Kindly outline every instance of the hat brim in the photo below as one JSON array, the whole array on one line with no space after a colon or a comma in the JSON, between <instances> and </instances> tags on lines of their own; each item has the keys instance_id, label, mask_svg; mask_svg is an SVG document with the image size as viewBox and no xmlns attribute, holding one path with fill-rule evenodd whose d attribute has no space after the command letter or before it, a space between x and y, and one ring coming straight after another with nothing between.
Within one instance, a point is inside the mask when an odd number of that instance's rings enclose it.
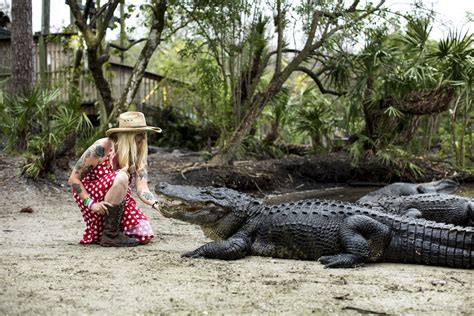
<instances>
[{"instance_id":1,"label":"hat brim","mask_svg":"<svg viewBox=\"0 0 474 316\"><path fill-rule=\"evenodd\" d=\"M145 127L125 128L112 128L106 131L106 136L109 136L115 133L124 132L136 132L134 133L141 132L150 132L161 133L162 131L162 129L158 127L147 126Z\"/></svg>"}]
</instances>

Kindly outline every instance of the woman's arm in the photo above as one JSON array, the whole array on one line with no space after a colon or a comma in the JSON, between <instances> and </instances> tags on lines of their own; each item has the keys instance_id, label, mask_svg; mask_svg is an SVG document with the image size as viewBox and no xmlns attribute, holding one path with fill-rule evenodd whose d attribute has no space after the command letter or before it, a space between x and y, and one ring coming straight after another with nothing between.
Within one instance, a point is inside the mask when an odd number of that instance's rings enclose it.
<instances>
[{"instance_id":1,"label":"woman's arm","mask_svg":"<svg viewBox=\"0 0 474 316\"><path fill-rule=\"evenodd\" d=\"M147 166L145 165L144 169L141 170L137 172L136 177L136 181L137 193L139 197L145 204L150 205L151 205L154 209L159 210L159 201L153 193L149 190L148 183L148 177Z\"/></svg>"},{"instance_id":2,"label":"woman's arm","mask_svg":"<svg viewBox=\"0 0 474 316\"><path fill-rule=\"evenodd\" d=\"M98 165L100 161L104 158L106 151L109 146L107 139L100 139L88 148L79 159L73 169L69 178L68 183L70 185L83 201L91 197L85 189L81 181L85 175Z\"/></svg>"}]
</instances>

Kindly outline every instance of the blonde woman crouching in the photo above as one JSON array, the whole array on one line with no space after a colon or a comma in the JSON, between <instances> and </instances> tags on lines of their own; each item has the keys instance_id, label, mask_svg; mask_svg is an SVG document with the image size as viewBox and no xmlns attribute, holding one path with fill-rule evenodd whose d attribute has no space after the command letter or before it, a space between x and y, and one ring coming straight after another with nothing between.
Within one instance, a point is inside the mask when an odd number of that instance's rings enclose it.
<instances>
[{"instance_id":1,"label":"blonde woman crouching","mask_svg":"<svg viewBox=\"0 0 474 316\"><path fill-rule=\"evenodd\" d=\"M140 199L158 211L158 202L155 196L148 188L147 165L147 132L161 132L161 128L148 126L142 112L125 112L118 117L118 127L109 129L106 133L107 137L98 140L84 152L76 164L71 174L68 182L72 187L73 196L81 211L86 227L83 237L80 241L81 244L90 244L97 243L103 246L115 247L134 246L148 243L153 237L153 232L147 218L137 206L131 195L131 180L135 178L137 193Z\"/></svg>"}]
</instances>

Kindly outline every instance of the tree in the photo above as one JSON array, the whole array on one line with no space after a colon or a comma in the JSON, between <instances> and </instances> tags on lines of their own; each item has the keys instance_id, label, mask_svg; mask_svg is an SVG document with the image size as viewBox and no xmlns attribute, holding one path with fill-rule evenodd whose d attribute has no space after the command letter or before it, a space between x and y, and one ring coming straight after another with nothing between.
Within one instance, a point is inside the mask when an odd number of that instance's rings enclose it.
<instances>
[{"instance_id":1,"label":"tree","mask_svg":"<svg viewBox=\"0 0 474 316\"><path fill-rule=\"evenodd\" d=\"M12 93L16 94L29 92L32 89L34 81L34 66L33 45L32 22L32 4L31 0L12 0L12 7L11 40L11 74L10 85Z\"/></svg>"},{"instance_id":2,"label":"tree","mask_svg":"<svg viewBox=\"0 0 474 316\"><path fill-rule=\"evenodd\" d=\"M344 7L339 0L336 4L322 5L313 4L304 8L311 15L309 27L306 34L306 40L302 49L285 49L281 42L284 22L284 16L280 1L278 1L278 7L275 22L279 39L277 50L269 53L261 59L260 68L265 67L272 55L277 55L277 63L273 77L268 84L261 91L247 97L249 101L248 109L230 138L210 162L216 165L230 163L234 158L235 154L243 139L248 133L268 102L280 91L286 81L294 71L304 71L310 74L322 93L331 93L322 86L316 74L301 65L316 54L319 50L329 43L332 37L342 30L349 30L371 15L380 10L385 1L381 0L376 6L368 5L364 8L358 8L359 0L355 0L349 7ZM290 53L295 55L286 66L282 65L282 59L280 55L284 53Z\"/></svg>"},{"instance_id":3,"label":"tree","mask_svg":"<svg viewBox=\"0 0 474 316\"><path fill-rule=\"evenodd\" d=\"M150 32L138 59L134 67L133 72L121 97L119 102L113 99L110 86L104 75L103 66L109 59L109 55L110 45L104 45L104 40L107 29L120 0L110 0L96 11L92 17L86 12L92 5L93 0L87 0L85 7L85 13L81 12L79 4L74 0L67 0L67 1L76 24L84 38L87 48L87 58L90 70L94 79L95 84L101 96L104 107L106 113L103 113L101 122L103 126L118 115L119 113L127 110L131 103L137 91L142 79L151 56L160 43L163 30L165 26L165 15L168 5L166 0L152 0L150 4L146 5L151 14Z\"/></svg>"}]
</instances>

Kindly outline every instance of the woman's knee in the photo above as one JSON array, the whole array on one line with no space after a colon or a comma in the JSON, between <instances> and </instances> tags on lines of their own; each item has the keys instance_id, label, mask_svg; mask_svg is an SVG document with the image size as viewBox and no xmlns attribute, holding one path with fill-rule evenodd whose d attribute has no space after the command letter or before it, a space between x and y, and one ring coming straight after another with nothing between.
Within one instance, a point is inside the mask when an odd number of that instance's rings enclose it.
<instances>
[{"instance_id":1,"label":"woman's knee","mask_svg":"<svg viewBox=\"0 0 474 316\"><path fill-rule=\"evenodd\" d=\"M129 177L129 176L126 172L122 171L118 171L114 181L114 185L120 185L118 186L128 187Z\"/></svg>"}]
</instances>

